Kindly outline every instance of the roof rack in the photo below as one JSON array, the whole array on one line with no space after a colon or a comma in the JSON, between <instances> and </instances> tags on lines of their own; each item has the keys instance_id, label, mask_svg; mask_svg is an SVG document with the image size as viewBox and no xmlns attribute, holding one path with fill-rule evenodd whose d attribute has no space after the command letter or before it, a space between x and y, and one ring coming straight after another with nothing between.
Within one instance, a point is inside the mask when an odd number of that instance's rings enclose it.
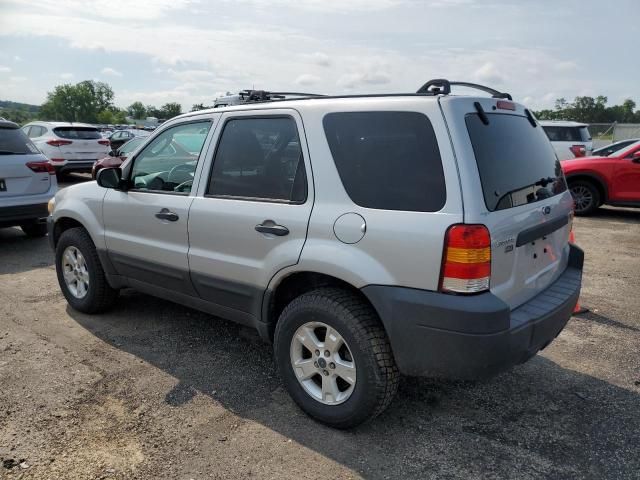
<instances>
[{"instance_id":1,"label":"roof rack","mask_svg":"<svg viewBox=\"0 0 640 480\"><path fill-rule=\"evenodd\" d=\"M490 94L495 98L513 100L511 95L509 93L501 92L492 88L474 83L464 82L450 81L446 79L434 79L425 83L416 93L421 94L439 95L437 94L447 95L451 93L451 86L460 86L480 90Z\"/></svg>"},{"instance_id":2,"label":"roof rack","mask_svg":"<svg viewBox=\"0 0 640 480\"><path fill-rule=\"evenodd\" d=\"M254 102L278 100L282 100L288 97L300 97L304 98L315 97L323 97L326 95L312 93L290 92L272 92L261 90L244 90L239 92L239 96L246 102Z\"/></svg>"}]
</instances>

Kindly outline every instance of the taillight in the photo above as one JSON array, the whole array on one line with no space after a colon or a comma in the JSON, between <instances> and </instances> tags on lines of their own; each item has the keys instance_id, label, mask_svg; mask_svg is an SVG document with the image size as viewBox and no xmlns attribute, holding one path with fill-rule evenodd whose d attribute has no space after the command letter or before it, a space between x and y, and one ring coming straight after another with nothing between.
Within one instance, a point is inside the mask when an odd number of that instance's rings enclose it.
<instances>
[{"instance_id":1,"label":"taillight","mask_svg":"<svg viewBox=\"0 0 640 480\"><path fill-rule=\"evenodd\" d=\"M586 148L582 145L574 145L570 147L570 151L573 153L576 158L583 157L586 155Z\"/></svg>"},{"instance_id":2,"label":"taillight","mask_svg":"<svg viewBox=\"0 0 640 480\"><path fill-rule=\"evenodd\" d=\"M65 145L69 145L73 143L73 142L69 140L51 139L46 142L48 145L57 147Z\"/></svg>"},{"instance_id":3,"label":"taillight","mask_svg":"<svg viewBox=\"0 0 640 480\"><path fill-rule=\"evenodd\" d=\"M486 225L474 225L458 224L450 227L446 232L440 281L440 291L447 293L469 294L482 292L488 290L491 273L491 262L490 235Z\"/></svg>"},{"instance_id":4,"label":"taillight","mask_svg":"<svg viewBox=\"0 0 640 480\"><path fill-rule=\"evenodd\" d=\"M98 143L101 145L109 146L110 145L110 141L105 139L103 140L98 140Z\"/></svg>"},{"instance_id":5,"label":"taillight","mask_svg":"<svg viewBox=\"0 0 640 480\"><path fill-rule=\"evenodd\" d=\"M27 162L26 165L28 168L37 173L48 173L51 175L55 175L55 169L52 164L48 161L37 161L35 162Z\"/></svg>"}]
</instances>

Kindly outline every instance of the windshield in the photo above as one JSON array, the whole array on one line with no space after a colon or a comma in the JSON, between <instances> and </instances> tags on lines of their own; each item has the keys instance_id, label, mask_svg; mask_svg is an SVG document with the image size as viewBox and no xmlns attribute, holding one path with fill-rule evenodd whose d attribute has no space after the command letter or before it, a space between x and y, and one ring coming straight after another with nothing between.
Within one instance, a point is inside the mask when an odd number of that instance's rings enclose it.
<instances>
[{"instance_id":1,"label":"windshield","mask_svg":"<svg viewBox=\"0 0 640 480\"><path fill-rule=\"evenodd\" d=\"M468 114L465 119L478 166L486 207L490 211L515 207L548 198L567 189L561 167L553 148L543 130L539 127L534 128L525 116L486 113L489 123L485 125L477 114Z\"/></svg>"},{"instance_id":2,"label":"windshield","mask_svg":"<svg viewBox=\"0 0 640 480\"><path fill-rule=\"evenodd\" d=\"M66 139L79 140L85 140L100 139L103 137L100 133L96 128L90 127L73 127L58 127L53 129L53 131L58 137Z\"/></svg>"},{"instance_id":3,"label":"windshield","mask_svg":"<svg viewBox=\"0 0 640 480\"><path fill-rule=\"evenodd\" d=\"M21 129L13 128L0 128L0 155L5 155L16 154L20 155L29 154L34 154L40 152Z\"/></svg>"},{"instance_id":4,"label":"windshield","mask_svg":"<svg viewBox=\"0 0 640 480\"><path fill-rule=\"evenodd\" d=\"M628 146L615 152L608 156L611 157L624 157L629 154L633 150L639 146L640 146L640 141L636 141Z\"/></svg>"},{"instance_id":5,"label":"windshield","mask_svg":"<svg viewBox=\"0 0 640 480\"><path fill-rule=\"evenodd\" d=\"M131 140L130 140L120 147L119 151L120 155L128 154L132 152L134 150L143 142L143 138L135 138Z\"/></svg>"}]
</instances>

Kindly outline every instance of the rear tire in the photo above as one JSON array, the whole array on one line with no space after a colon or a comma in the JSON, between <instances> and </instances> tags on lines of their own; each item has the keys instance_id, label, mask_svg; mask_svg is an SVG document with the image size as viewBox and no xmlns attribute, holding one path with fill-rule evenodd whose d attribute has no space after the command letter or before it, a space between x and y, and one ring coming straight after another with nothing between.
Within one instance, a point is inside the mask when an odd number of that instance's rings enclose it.
<instances>
[{"instance_id":1,"label":"rear tire","mask_svg":"<svg viewBox=\"0 0 640 480\"><path fill-rule=\"evenodd\" d=\"M578 216L586 216L592 214L601 204L601 198L598 188L592 182L584 180L577 180L569 183L569 189L573 197L575 205L575 214Z\"/></svg>"},{"instance_id":2,"label":"rear tire","mask_svg":"<svg viewBox=\"0 0 640 480\"><path fill-rule=\"evenodd\" d=\"M21 228L24 233L27 237L34 238L39 238L43 237L47 235L47 228L46 224L40 223L34 223L36 222L28 224L22 225Z\"/></svg>"},{"instance_id":3,"label":"rear tire","mask_svg":"<svg viewBox=\"0 0 640 480\"><path fill-rule=\"evenodd\" d=\"M286 388L293 399L303 411L319 421L335 428L351 428L377 416L387 408L396 394L400 377L386 333L374 309L363 299L348 291L335 288L321 288L302 295L291 302L283 311L276 326L274 341L276 363ZM310 359L309 374L303 373L301 367L294 369L296 347L306 352L298 362L305 362ZM339 390L334 390L335 395L325 395L325 381L332 379ZM332 331L331 337L340 339L333 343L327 340L326 332L329 327ZM301 340L307 342L312 338L309 350ZM352 370L343 370L345 365L351 365ZM325 355L325 349L332 349L329 355ZM326 335L319 343L324 328ZM346 355L347 359L343 364L342 355ZM320 332L317 337L315 331L316 326ZM315 332L308 335L300 332ZM314 345L318 346L319 356Z\"/></svg>"},{"instance_id":4,"label":"rear tire","mask_svg":"<svg viewBox=\"0 0 640 480\"><path fill-rule=\"evenodd\" d=\"M61 290L70 306L83 313L98 313L106 310L113 306L118 295L118 290L111 288L107 281L94 244L88 233L81 227L69 229L63 232L57 243L55 255L57 277Z\"/></svg>"}]
</instances>

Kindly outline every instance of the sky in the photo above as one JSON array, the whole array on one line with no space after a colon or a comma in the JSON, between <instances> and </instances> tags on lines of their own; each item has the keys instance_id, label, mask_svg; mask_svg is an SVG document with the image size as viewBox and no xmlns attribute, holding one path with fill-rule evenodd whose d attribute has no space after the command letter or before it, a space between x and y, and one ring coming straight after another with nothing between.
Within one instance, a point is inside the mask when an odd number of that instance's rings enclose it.
<instances>
[{"instance_id":1,"label":"sky","mask_svg":"<svg viewBox=\"0 0 640 480\"><path fill-rule=\"evenodd\" d=\"M509 93L533 109L552 108L557 97L571 99L579 95L606 95L612 105L630 97L640 105L640 65L637 47L640 41L640 0L519 0L92 0L0 0L0 99L41 104L56 85L89 79L107 82L114 89L116 106L125 107L137 100L157 106L176 101L188 111L193 103L211 104L218 95L248 88L333 94L414 92L429 79L436 78L482 83Z\"/></svg>"}]
</instances>

